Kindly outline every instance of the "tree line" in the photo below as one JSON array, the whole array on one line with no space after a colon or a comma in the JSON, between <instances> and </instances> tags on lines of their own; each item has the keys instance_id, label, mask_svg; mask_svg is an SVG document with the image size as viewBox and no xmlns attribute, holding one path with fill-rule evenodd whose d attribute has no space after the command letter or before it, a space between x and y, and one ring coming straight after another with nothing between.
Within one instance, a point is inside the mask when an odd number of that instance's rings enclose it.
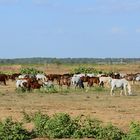
<instances>
[{"instance_id":1,"label":"tree line","mask_svg":"<svg viewBox=\"0 0 140 140\"><path fill-rule=\"evenodd\" d=\"M55 64L59 65L64 64L121 64L136 63L140 63L140 58L48 58L36 57L34 58L23 58L7 59L0 59L0 64Z\"/></svg>"}]
</instances>

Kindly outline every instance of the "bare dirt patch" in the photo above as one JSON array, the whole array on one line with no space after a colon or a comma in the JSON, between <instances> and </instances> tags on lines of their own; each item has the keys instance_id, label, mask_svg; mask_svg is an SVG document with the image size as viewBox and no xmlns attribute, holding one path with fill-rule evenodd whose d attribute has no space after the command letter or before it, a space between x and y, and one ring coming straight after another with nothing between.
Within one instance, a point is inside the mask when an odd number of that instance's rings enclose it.
<instances>
[{"instance_id":1,"label":"bare dirt patch","mask_svg":"<svg viewBox=\"0 0 140 140\"><path fill-rule=\"evenodd\" d=\"M117 92L116 96L111 97L109 94L109 91L104 92L92 91L94 92L91 91L87 93L82 91L77 93L78 92L68 93L57 93L49 94L34 92L36 93L20 93L20 94L15 92L15 82L8 81L7 86L1 85L0 86L0 119L4 119L7 117L12 116L13 119L16 120L20 121L23 117L23 113L22 112L24 111L28 113L33 113L39 111L46 113L49 115L52 115L56 113L64 112L69 114L72 116L82 115L89 116L93 118L97 118L105 123L109 123L110 122L122 129L127 130L131 121L140 121L140 98L139 85L136 86L132 88L135 94L135 96L120 96Z\"/></svg>"}]
</instances>

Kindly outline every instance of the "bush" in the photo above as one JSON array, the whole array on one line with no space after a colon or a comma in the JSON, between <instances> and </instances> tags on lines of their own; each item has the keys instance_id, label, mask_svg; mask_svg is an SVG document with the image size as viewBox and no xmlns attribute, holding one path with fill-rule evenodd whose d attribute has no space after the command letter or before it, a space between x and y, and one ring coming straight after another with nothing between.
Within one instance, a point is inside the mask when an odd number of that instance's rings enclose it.
<instances>
[{"instance_id":1,"label":"bush","mask_svg":"<svg viewBox=\"0 0 140 140\"><path fill-rule=\"evenodd\" d=\"M130 127L130 131L127 135L127 136L122 139L124 140L140 140L140 123L136 122L131 122Z\"/></svg>"},{"instance_id":2,"label":"bush","mask_svg":"<svg viewBox=\"0 0 140 140\"><path fill-rule=\"evenodd\" d=\"M39 73L43 73L43 72L38 70L34 68L21 68L20 73L23 74L30 74L35 75Z\"/></svg>"},{"instance_id":3,"label":"bush","mask_svg":"<svg viewBox=\"0 0 140 140\"><path fill-rule=\"evenodd\" d=\"M107 74L108 75L112 73L112 71L106 72L108 71L104 71L98 70L92 67L79 67L77 68L76 68L70 73L75 74L83 73L86 74L93 74L91 73L98 74Z\"/></svg>"},{"instance_id":4,"label":"bush","mask_svg":"<svg viewBox=\"0 0 140 140\"><path fill-rule=\"evenodd\" d=\"M75 124L69 115L64 113L57 113L59 114L55 114L52 118L47 121L46 127L48 136L52 138L70 138L71 136L71 134L72 136L75 130L76 132L76 128Z\"/></svg>"},{"instance_id":5,"label":"bush","mask_svg":"<svg viewBox=\"0 0 140 140\"><path fill-rule=\"evenodd\" d=\"M121 140L124 136L125 135L120 129L116 127L111 124L107 125L106 127L102 127L102 129L100 129L99 134L97 138L105 140Z\"/></svg>"},{"instance_id":6,"label":"bush","mask_svg":"<svg viewBox=\"0 0 140 140\"><path fill-rule=\"evenodd\" d=\"M39 112L36 113L32 115L29 115L25 113L24 112L24 117L27 122L29 122L33 121L34 125L35 126L34 131L37 137L38 136L52 138L93 138L103 140L140 140L140 123L136 123L132 122L130 126L130 130L128 134L126 134L118 128L114 126L111 124L104 126L101 121L100 121L96 119L92 119L83 115L77 117L73 119L67 114L65 113L59 113L55 114L51 117L47 116L49 115L44 115ZM11 135L14 135L15 133L13 134L11 132L11 131L13 127L11 128L12 125L8 123L8 128L6 126L3 133L0 126L0 139L3 134L5 135L2 137L3 139L6 134L7 131L8 133L8 137L11 133ZM21 129L20 130L24 132L23 133L16 133L18 134L25 136L28 136L26 131L25 132ZM10 128L10 132L9 130Z\"/></svg>"},{"instance_id":7,"label":"bush","mask_svg":"<svg viewBox=\"0 0 140 140\"><path fill-rule=\"evenodd\" d=\"M32 120L35 126L35 130L34 130L36 135L39 136L44 136L42 137L47 136L47 128L46 130L47 121L49 120L49 116L45 114L45 115L40 112L36 112L33 116L32 114L32 118L28 118L31 119L28 121Z\"/></svg>"},{"instance_id":8,"label":"bush","mask_svg":"<svg viewBox=\"0 0 140 140\"><path fill-rule=\"evenodd\" d=\"M85 73L83 74L92 73L97 73L97 70L93 68L89 67L90 68L84 67L78 67L80 68L75 68L73 71L73 73Z\"/></svg>"},{"instance_id":9,"label":"bush","mask_svg":"<svg viewBox=\"0 0 140 140\"><path fill-rule=\"evenodd\" d=\"M0 139L5 140L27 140L31 138L30 134L27 132L28 131L22 128L22 123L14 122L13 122L11 118L7 118L4 122L0 122Z\"/></svg>"},{"instance_id":10,"label":"bush","mask_svg":"<svg viewBox=\"0 0 140 140\"><path fill-rule=\"evenodd\" d=\"M77 126L78 126L76 130L73 135L74 138L85 138L83 137L92 138L96 138L100 130L101 126L101 121L100 121L96 119L92 119L88 117L83 118L83 116L79 116L81 117L77 117L79 118L75 120L77 122Z\"/></svg>"}]
</instances>

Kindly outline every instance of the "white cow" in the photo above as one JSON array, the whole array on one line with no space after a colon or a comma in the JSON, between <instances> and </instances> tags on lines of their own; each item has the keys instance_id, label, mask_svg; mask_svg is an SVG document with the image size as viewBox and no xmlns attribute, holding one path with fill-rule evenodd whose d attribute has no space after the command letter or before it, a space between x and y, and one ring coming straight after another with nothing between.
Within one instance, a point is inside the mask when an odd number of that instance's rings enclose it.
<instances>
[{"instance_id":1,"label":"white cow","mask_svg":"<svg viewBox=\"0 0 140 140\"><path fill-rule=\"evenodd\" d=\"M99 77L99 81L100 81L99 85L102 85L102 83L107 87L111 86L110 85L110 83L111 77Z\"/></svg>"},{"instance_id":2,"label":"white cow","mask_svg":"<svg viewBox=\"0 0 140 140\"><path fill-rule=\"evenodd\" d=\"M47 81L47 77L43 74L37 74L36 77L37 80L41 80L43 83Z\"/></svg>"},{"instance_id":3,"label":"white cow","mask_svg":"<svg viewBox=\"0 0 140 140\"><path fill-rule=\"evenodd\" d=\"M45 87L48 87L49 88L54 86L53 82L51 81L47 81L43 83L44 88Z\"/></svg>"},{"instance_id":4,"label":"white cow","mask_svg":"<svg viewBox=\"0 0 140 140\"><path fill-rule=\"evenodd\" d=\"M86 74L86 76L93 77L96 75L94 74Z\"/></svg>"},{"instance_id":5,"label":"white cow","mask_svg":"<svg viewBox=\"0 0 140 140\"><path fill-rule=\"evenodd\" d=\"M23 79L28 75L26 74L21 74L23 75L20 75L19 74L18 79Z\"/></svg>"},{"instance_id":6,"label":"white cow","mask_svg":"<svg viewBox=\"0 0 140 140\"><path fill-rule=\"evenodd\" d=\"M131 95L132 94L131 90L131 86L127 80L125 79L110 79L111 89L110 94L111 96L114 95L114 88L121 88L121 90L120 94L121 96L124 90L124 92L127 97L127 93L126 89L128 89L128 94Z\"/></svg>"},{"instance_id":7,"label":"white cow","mask_svg":"<svg viewBox=\"0 0 140 140\"><path fill-rule=\"evenodd\" d=\"M73 77L82 77L87 75L85 74L81 74L83 73L79 74L74 74Z\"/></svg>"},{"instance_id":8,"label":"white cow","mask_svg":"<svg viewBox=\"0 0 140 140\"><path fill-rule=\"evenodd\" d=\"M71 79L71 83L72 85L76 85L80 79L80 76L73 76Z\"/></svg>"},{"instance_id":9,"label":"white cow","mask_svg":"<svg viewBox=\"0 0 140 140\"><path fill-rule=\"evenodd\" d=\"M16 88L20 88L18 87L24 88L24 86L25 88L24 83L27 83L27 80L22 79L24 80L20 79L17 79L19 80L16 80Z\"/></svg>"}]
</instances>

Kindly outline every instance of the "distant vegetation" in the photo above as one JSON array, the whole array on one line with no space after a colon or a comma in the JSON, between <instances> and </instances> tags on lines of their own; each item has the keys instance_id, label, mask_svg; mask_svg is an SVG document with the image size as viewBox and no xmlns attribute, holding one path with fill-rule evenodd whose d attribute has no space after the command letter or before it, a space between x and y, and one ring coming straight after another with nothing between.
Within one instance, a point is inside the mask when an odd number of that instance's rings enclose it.
<instances>
[{"instance_id":1,"label":"distant vegetation","mask_svg":"<svg viewBox=\"0 0 140 140\"><path fill-rule=\"evenodd\" d=\"M93 64L121 64L136 63L140 63L140 58L43 58L40 57L36 58L24 58L8 59L0 59L0 64L55 64L59 65L64 64L91 64L95 63Z\"/></svg>"}]
</instances>

